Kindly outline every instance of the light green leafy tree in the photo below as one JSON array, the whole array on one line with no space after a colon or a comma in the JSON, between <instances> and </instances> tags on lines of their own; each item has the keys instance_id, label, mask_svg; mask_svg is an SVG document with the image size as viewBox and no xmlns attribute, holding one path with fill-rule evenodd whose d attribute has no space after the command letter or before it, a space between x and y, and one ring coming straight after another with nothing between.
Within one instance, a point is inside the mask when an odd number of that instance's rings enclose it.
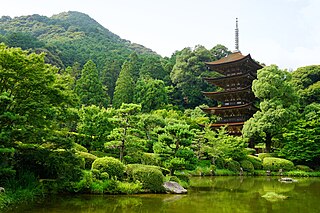
<instances>
[{"instance_id":1,"label":"light green leafy tree","mask_svg":"<svg viewBox=\"0 0 320 213\"><path fill-rule=\"evenodd\" d=\"M89 106L83 106L79 111L79 120L77 128L77 132L79 133L79 141L78 143L86 147L90 151L104 151L104 143L106 142L109 135L113 129L113 125L111 121L114 113L112 109L107 109L99 107L95 105Z\"/></svg>"},{"instance_id":2,"label":"light green leafy tree","mask_svg":"<svg viewBox=\"0 0 320 213\"><path fill-rule=\"evenodd\" d=\"M266 151L270 153L272 141L272 138L282 133L284 128L289 122L293 121L296 117L299 106L298 101L298 97L291 81L291 74L284 70L279 69L276 65L272 65L257 71L257 79L253 81L252 89L256 97L260 99L260 111L256 112L252 118L245 122L242 132L243 132L244 137L251 138L260 137L264 138L266 145Z\"/></svg>"}]
</instances>

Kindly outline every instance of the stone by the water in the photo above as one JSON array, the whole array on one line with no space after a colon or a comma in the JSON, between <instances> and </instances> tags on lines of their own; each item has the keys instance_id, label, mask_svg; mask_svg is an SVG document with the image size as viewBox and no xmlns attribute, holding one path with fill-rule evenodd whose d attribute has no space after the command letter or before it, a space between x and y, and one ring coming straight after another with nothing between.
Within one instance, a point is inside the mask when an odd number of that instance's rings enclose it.
<instances>
[{"instance_id":1,"label":"stone by the water","mask_svg":"<svg viewBox=\"0 0 320 213\"><path fill-rule=\"evenodd\" d=\"M176 182L172 181L167 181L169 182L164 182L164 184L163 185L167 193L178 194L183 194L187 193L187 190L182 187L181 185Z\"/></svg>"}]
</instances>

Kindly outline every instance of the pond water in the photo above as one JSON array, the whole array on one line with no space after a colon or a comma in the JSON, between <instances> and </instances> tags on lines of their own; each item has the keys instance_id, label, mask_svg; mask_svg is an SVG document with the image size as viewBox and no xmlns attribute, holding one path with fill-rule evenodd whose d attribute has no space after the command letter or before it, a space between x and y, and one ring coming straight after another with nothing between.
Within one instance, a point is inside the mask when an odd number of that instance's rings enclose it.
<instances>
[{"instance_id":1,"label":"pond water","mask_svg":"<svg viewBox=\"0 0 320 213\"><path fill-rule=\"evenodd\" d=\"M269 213L273 212L290 213L300 212L305 213L313 212L320 213L320 178L297 178L298 182L292 183L283 183L279 182L277 177L195 177L191 179L191 185L187 195L152 194L134 195L87 195L67 196L51 197L42 202L26 207L21 207L9 212L12 213L70 213L107 213L116 212L135 213L139 212L148 213L166 212L171 213L198 213L215 212L219 213L250 212ZM263 195L277 195L269 198Z\"/></svg>"}]
</instances>

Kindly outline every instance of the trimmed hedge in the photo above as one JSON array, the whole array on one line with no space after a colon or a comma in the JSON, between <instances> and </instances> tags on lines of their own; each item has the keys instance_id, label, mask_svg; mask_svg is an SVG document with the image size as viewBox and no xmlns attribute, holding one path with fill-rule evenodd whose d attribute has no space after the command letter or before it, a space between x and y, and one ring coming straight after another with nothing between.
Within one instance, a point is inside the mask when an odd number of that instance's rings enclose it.
<instances>
[{"instance_id":1,"label":"trimmed hedge","mask_svg":"<svg viewBox=\"0 0 320 213\"><path fill-rule=\"evenodd\" d=\"M241 167L239 162L238 162L234 160L227 160L225 164L225 168L229 170L234 172L238 172L240 171L240 167Z\"/></svg>"},{"instance_id":2,"label":"trimmed hedge","mask_svg":"<svg viewBox=\"0 0 320 213\"><path fill-rule=\"evenodd\" d=\"M85 169L90 169L92 166L92 164L98 157L92 154L86 152L78 151L77 153L82 157L85 159Z\"/></svg>"},{"instance_id":3,"label":"trimmed hedge","mask_svg":"<svg viewBox=\"0 0 320 213\"><path fill-rule=\"evenodd\" d=\"M312 172L313 170L309 167L305 165L296 165L296 169L302 171L308 172Z\"/></svg>"},{"instance_id":4,"label":"trimmed hedge","mask_svg":"<svg viewBox=\"0 0 320 213\"><path fill-rule=\"evenodd\" d=\"M252 164L255 170L261 170L263 168L262 161L260 158L252 155L248 155L247 157L247 161L248 159Z\"/></svg>"},{"instance_id":5,"label":"trimmed hedge","mask_svg":"<svg viewBox=\"0 0 320 213\"><path fill-rule=\"evenodd\" d=\"M243 160L239 162L241 163L240 164L243 170L243 171L250 172L250 173L254 171L254 167L252 163L248 160Z\"/></svg>"},{"instance_id":6,"label":"trimmed hedge","mask_svg":"<svg viewBox=\"0 0 320 213\"><path fill-rule=\"evenodd\" d=\"M102 173L104 172L108 173L109 177L112 178L122 179L124 175L125 167L123 163L119 160L112 157L101 157L103 158L98 158L93 162L92 166L92 170L95 169L99 170L101 174Z\"/></svg>"},{"instance_id":7,"label":"trimmed hedge","mask_svg":"<svg viewBox=\"0 0 320 213\"><path fill-rule=\"evenodd\" d=\"M274 153L260 153L259 152L258 157L263 161L265 157L276 157L278 156Z\"/></svg>"},{"instance_id":8,"label":"trimmed hedge","mask_svg":"<svg viewBox=\"0 0 320 213\"><path fill-rule=\"evenodd\" d=\"M77 151L84 152L88 152L87 148L77 143L74 143L74 149Z\"/></svg>"},{"instance_id":9,"label":"trimmed hedge","mask_svg":"<svg viewBox=\"0 0 320 213\"><path fill-rule=\"evenodd\" d=\"M266 170L275 171L279 171L281 168L284 171L289 171L294 169L294 165L291 161L284 159L272 157L265 157L263 161L263 168Z\"/></svg>"},{"instance_id":10,"label":"trimmed hedge","mask_svg":"<svg viewBox=\"0 0 320 213\"><path fill-rule=\"evenodd\" d=\"M142 184L142 188L148 191L153 192L163 192L164 190L163 186L164 178L164 177L159 167L155 166L146 165L138 164L128 164L127 167L126 171L129 178L130 179L134 181L138 181Z\"/></svg>"}]
</instances>

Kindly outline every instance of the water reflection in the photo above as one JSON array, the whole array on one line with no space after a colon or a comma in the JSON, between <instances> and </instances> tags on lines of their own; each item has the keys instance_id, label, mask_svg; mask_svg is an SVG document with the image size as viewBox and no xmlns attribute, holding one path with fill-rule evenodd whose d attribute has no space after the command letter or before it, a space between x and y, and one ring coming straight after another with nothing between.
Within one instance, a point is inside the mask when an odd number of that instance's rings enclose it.
<instances>
[{"instance_id":1,"label":"water reflection","mask_svg":"<svg viewBox=\"0 0 320 213\"><path fill-rule=\"evenodd\" d=\"M126 196L124 195L113 196L107 195L86 195L76 196L54 197L46 200L45 202L22 208L17 209L11 212L56 213L72 213L74 212L81 213L127 212L125 213L142 212L148 213L163 212L187 213L210 212L294 212L320 212L320 208L318 204L320 197L320 178L310 178L300 179L295 183L282 183L278 181L276 177L201 177L192 179L188 195L147 194ZM271 201L262 197L270 192L278 194L288 197L287 199L282 199L271 202Z\"/></svg>"}]
</instances>

